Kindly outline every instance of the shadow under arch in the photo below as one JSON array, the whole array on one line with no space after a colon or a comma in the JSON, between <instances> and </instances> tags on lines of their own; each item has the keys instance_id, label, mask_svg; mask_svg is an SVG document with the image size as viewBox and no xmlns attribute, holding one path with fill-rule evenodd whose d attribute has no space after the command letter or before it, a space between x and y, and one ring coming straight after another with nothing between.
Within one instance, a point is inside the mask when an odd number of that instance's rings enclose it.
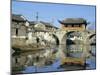
<instances>
[{"instance_id":1,"label":"shadow under arch","mask_svg":"<svg viewBox=\"0 0 100 75\"><path fill-rule=\"evenodd\" d=\"M95 36L97 35L95 34L93 34L89 36L88 39L90 39Z\"/></svg>"},{"instance_id":2,"label":"shadow under arch","mask_svg":"<svg viewBox=\"0 0 100 75\"><path fill-rule=\"evenodd\" d=\"M67 40L69 35L77 31L69 31L71 32L66 32L61 40L61 44L62 44L66 45L68 42L71 43L69 42L74 43L72 40Z\"/></svg>"},{"instance_id":3,"label":"shadow under arch","mask_svg":"<svg viewBox=\"0 0 100 75\"><path fill-rule=\"evenodd\" d=\"M86 39L90 41L93 37L96 37L96 34L93 34L91 35ZM90 42L90 45L96 45L96 40L95 38L95 42Z\"/></svg>"},{"instance_id":4,"label":"shadow under arch","mask_svg":"<svg viewBox=\"0 0 100 75\"><path fill-rule=\"evenodd\" d=\"M55 38L56 42L56 45L59 45L59 41L58 37L54 34L52 34L53 38Z\"/></svg>"}]
</instances>

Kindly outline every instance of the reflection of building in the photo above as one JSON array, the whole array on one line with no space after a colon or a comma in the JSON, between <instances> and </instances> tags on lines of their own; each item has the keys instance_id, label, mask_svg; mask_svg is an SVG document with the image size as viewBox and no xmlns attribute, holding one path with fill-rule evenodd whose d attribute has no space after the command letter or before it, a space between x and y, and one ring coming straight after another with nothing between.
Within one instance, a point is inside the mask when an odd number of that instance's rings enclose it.
<instances>
[{"instance_id":1,"label":"reflection of building","mask_svg":"<svg viewBox=\"0 0 100 75\"><path fill-rule=\"evenodd\" d=\"M81 18L68 18L62 21L59 21L61 25L61 28L64 30L72 30L73 32L73 30L77 31L81 31L86 29L87 23L85 19Z\"/></svg>"}]
</instances>

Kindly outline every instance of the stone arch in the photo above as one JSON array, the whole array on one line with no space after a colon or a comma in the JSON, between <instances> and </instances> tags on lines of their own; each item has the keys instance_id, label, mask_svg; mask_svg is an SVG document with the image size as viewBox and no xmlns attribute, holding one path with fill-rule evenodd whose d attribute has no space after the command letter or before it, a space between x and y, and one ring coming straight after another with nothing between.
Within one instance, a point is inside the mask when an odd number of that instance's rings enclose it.
<instances>
[{"instance_id":1,"label":"stone arch","mask_svg":"<svg viewBox=\"0 0 100 75\"><path fill-rule=\"evenodd\" d=\"M66 41L69 35L77 31L69 31L71 32L66 32L63 36L61 40L62 45L63 44L66 44Z\"/></svg>"},{"instance_id":2,"label":"stone arch","mask_svg":"<svg viewBox=\"0 0 100 75\"><path fill-rule=\"evenodd\" d=\"M89 40L90 39L95 36L97 35L95 34L93 34L89 36Z\"/></svg>"},{"instance_id":3,"label":"stone arch","mask_svg":"<svg viewBox=\"0 0 100 75\"><path fill-rule=\"evenodd\" d=\"M66 32L61 40L62 44L66 44L67 36L69 34L74 32L72 31L70 32Z\"/></svg>"},{"instance_id":4,"label":"stone arch","mask_svg":"<svg viewBox=\"0 0 100 75\"><path fill-rule=\"evenodd\" d=\"M66 34L69 35L72 33L77 32L75 31L71 31Z\"/></svg>"},{"instance_id":5,"label":"stone arch","mask_svg":"<svg viewBox=\"0 0 100 75\"><path fill-rule=\"evenodd\" d=\"M79 48L77 43L79 43L75 41L77 40L74 40L74 37L78 37L79 36L83 37L82 34L82 32L78 31L68 31L70 32L66 32L62 38L61 42L62 42L63 45L66 45L66 49L62 51L65 53L65 56L69 56L78 57L78 56L74 56L74 53L70 53L71 50L76 50L76 51L80 49L82 49L82 45L81 44ZM79 57L80 55L81 57L81 51L80 53ZM77 35L77 33L78 33L78 34ZM72 37L71 38L71 36L72 36ZM72 39L73 39L73 40L72 41ZM70 43L69 44L69 42L70 42Z\"/></svg>"},{"instance_id":6,"label":"stone arch","mask_svg":"<svg viewBox=\"0 0 100 75\"><path fill-rule=\"evenodd\" d=\"M92 40L91 39L95 36L97 35L95 34L90 35L87 39L88 41L89 39L89 44L92 45L94 43L90 41ZM96 39L95 40L96 42Z\"/></svg>"},{"instance_id":7,"label":"stone arch","mask_svg":"<svg viewBox=\"0 0 100 75\"><path fill-rule=\"evenodd\" d=\"M56 42L56 45L59 45L60 41L59 43L59 38L54 34L52 34L53 38L55 38Z\"/></svg>"}]
</instances>

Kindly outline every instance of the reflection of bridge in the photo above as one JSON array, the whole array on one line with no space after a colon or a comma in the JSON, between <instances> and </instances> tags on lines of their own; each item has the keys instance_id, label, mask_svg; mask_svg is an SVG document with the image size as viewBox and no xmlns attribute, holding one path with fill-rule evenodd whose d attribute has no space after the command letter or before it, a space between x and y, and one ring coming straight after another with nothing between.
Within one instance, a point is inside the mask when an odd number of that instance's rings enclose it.
<instances>
[{"instance_id":1,"label":"reflection of bridge","mask_svg":"<svg viewBox=\"0 0 100 75\"><path fill-rule=\"evenodd\" d=\"M84 64L84 59L86 57L89 55L89 49L88 48L91 43L94 42L96 36L95 32L92 31L65 31L65 30L58 30L54 32L47 32L53 35L54 38L56 39L56 43L61 45L59 45L58 52L56 53L57 57L59 57L61 59L61 61L63 61L62 64L63 64L63 62L69 62L70 61L70 62L83 62L81 63L83 65ZM66 53L64 53L64 50L66 50L66 46L67 46L67 39L73 40L72 41L78 40L77 41L82 41L82 44L85 46L83 47L83 53L82 53L82 56L78 59L77 58L72 58L70 59L66 57L67 55ZM49 54L47 54L48 52L43 51L43 53L39 54L39 52L37 52L39 56L40 57L44 56L44 55L50 57L51 54L49 55ZM28 64L29 61L31 60L31 58L28 58L29 60L27 60L28 62L27 63ZM35 55L36 53L34 54L34 56L37 56ZM49 50L46 50L49 51ZM24 54L25 55L25 53ZM83 58L81 59L81 58ZM64 59L64 61L63 60ZM67 61L67 60L69 60ZM38 31L37 31L38 32ZM33 54L33 53L32 53ZM66 59L66 60L65 60ZM24 61L23 62L24 62ZM44 62L43 63L44 63Z\"/></svg>"},{"instance_id":2,"label":"reflection of bridge","mask_svg":"<svg viewBox=\"0 0 100 75\"><path fill-rule=\"evenodd\" d=\"M82 52L81 58L83 58L84 59L85 57L88 57L90 54L89 54L90 48L89 47L90 47L90 44L93 43L94 41L96 41L95 39L96 39L96 35L95 32L92 31L86 30L85 31L63 31L63 30L58 30L58 31L56 31L55 33L52 34L55 35L58 40L60 45L65 45L65 47L69 45L67 42L68 42L67 39L69 39L72 40L73 42L77 42L75 41L76 40L80 42L81 41L81 45L83 45L82 49L83 51ZM66 56L65 53L62 51L62 49L59 49L59 51L58 51L58 57L60 57L61 59L66 58ZM80 45L80 43L76 43ZM72 39L73 38L73 39ZM61 47L62 48L62 47ZM63 48L64 48L64 47ZM66 49L66 48L65 48Z\"/></svg>"}]
</instances>

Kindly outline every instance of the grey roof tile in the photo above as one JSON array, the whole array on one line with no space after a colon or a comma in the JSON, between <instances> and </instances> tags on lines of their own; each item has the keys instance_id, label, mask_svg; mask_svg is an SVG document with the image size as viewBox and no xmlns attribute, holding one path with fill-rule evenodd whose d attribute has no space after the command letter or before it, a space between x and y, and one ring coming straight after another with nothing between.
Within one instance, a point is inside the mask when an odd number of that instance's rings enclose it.
<instances>
[{"instance_id":1,"label":"grey roof tile","mask_svg":"<svg viewBox=\"0 0 100 75\"><path fill-rule=\"evenodd\" d=\"M23 15L20 15L12 14L12 20L14 21L23 22L27 21L22 17L21 16Z\"/></svg>"}]
</instances>

